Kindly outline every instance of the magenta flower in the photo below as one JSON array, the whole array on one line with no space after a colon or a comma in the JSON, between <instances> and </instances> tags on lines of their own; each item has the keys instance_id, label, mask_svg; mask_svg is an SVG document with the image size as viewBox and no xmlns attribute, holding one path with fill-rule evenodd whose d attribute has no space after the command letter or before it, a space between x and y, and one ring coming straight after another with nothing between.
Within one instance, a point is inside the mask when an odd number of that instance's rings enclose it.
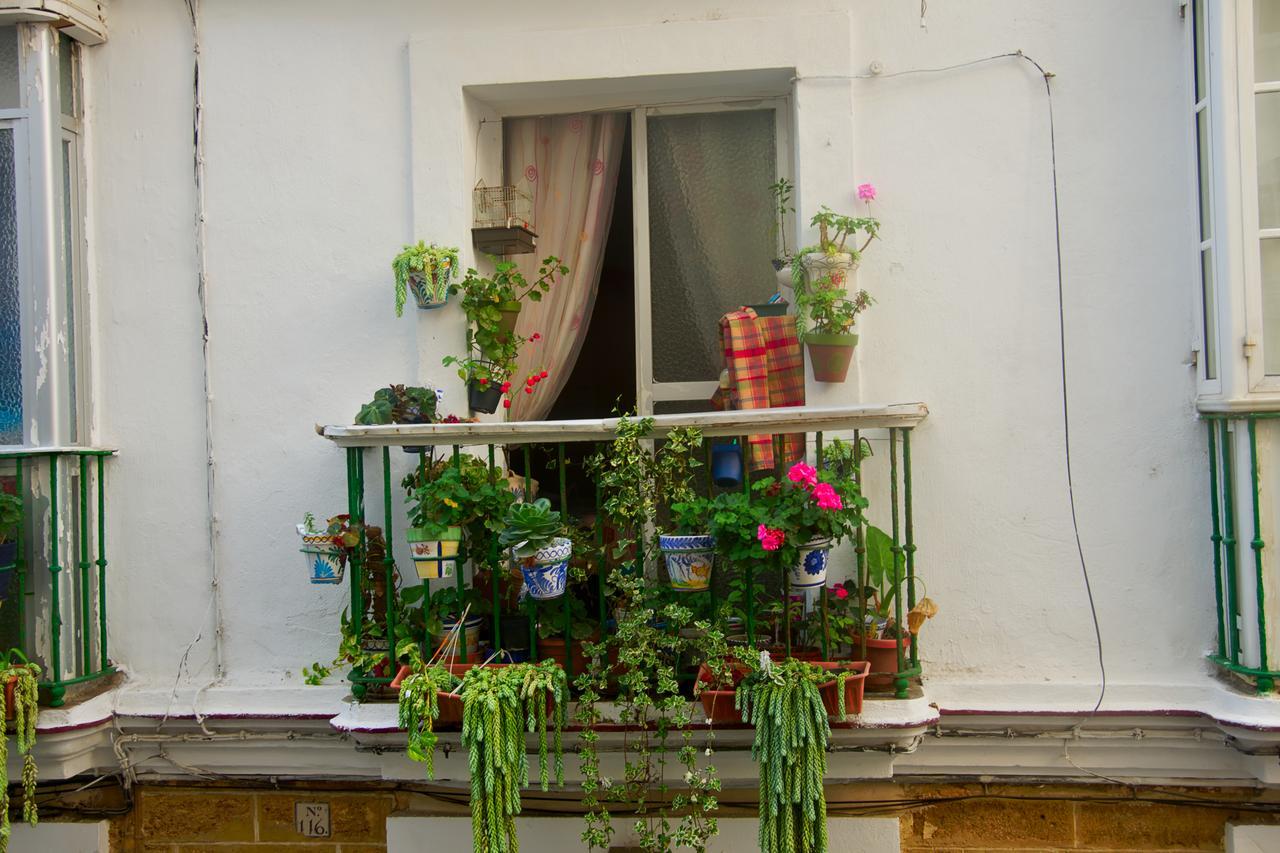
<instances>
[{"instance_id":1,"label":"magenta flower","mask_svg":"<svg viewBox=\"0 0 1280 853\"><path fill-rule=\"evenodd\" d=\"M812 495L816 500L819 508L824 509L838 510L843 508L842 500L839 495L829 483L820 483L812 490Z\"/></svg>"},{"instance_id":2,"label":"magenta flower","mask_svg":"<svg viewBox=\"0 0 1280 853\"><path fill-rule=\"evenodd\" d=\"M803 462L797 462L788 470L788 476L791 481L801 484L808 488L813 488L817 482L817 472L815 468Z\"/></svg>"},{"instance_id":3,"label":"magenta flower","mask_svg":"<svg viewBox=\"0 0 1280 853\"><path fill-rule=\"evenodd\" d=\"M776 551L781 547L785 539L785 533L781 530L767 528L764 524L760 524L758 528L757 535L762 547L765 551Z\"/></svg>"},{"instance_id":4,"label":"magenta flower","mask_svg":"<svg viewBox=\"0 0 1280 853\"><path fill-rule=\"evenodd\" d=\"M857 194L859 199L863 201L870 202L876 198L876 189L871 183L865 183L857 186Z\"/></svg>"}]
</instances>

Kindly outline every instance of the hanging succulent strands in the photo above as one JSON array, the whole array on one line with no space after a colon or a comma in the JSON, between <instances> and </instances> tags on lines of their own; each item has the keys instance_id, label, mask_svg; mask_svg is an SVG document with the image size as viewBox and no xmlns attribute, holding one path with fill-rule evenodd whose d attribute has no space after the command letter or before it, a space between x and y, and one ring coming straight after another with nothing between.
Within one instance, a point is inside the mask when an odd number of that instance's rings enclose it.
<instances>
[{"instance_id":1,"label":"hanging succulent strands","mask_svg":"<svg viewBox=\"0 0 1280 853\"><path fill-rule=\"evenodd\" d=\"M735 701L745 721L756 727L752 756L759 766L759 848L766 853L824 853L828 848L824 783L826 768L826 751L830 733L828 718L817 686L830 677L816 666L792 658L775 664L762 652L760 668L741 683Z\"/></svg>"},{"instance_id":2,"label":"hanging succulent strands","mask_svg":"<svg viewBox=\"0 0 1280 853\"><path fill-rule=\"evenodd\" d=\"M0 722L5 722L12 715L19 754L23 759L22 774L23 796L23 820L33 827L39 823L36 800L37 768L32 752L36 737L38 679L40 672L39 667L28 662L19 650L14 649L0 655ZM0 732L0 853L7 851L11 832L9 813L10 800L7 774L8 736ZM9 709L4 685L13 681L13 707Z\"/></svg>"},{"instance_id":3,"label":"hanging succulent strands","mask_svg":"<svg viewBox=\"0 0 1280 853\"><path fill-rule=\"evenodd\" d=\"M462 745L467 749L472 788L471 805L474 850L484 853L518 853L514 817L521 812L520 789L529 783L529 769L525 749L525 731L537 734L539 742L539 783L547 791L553 773L549 768L549 752L554 752L554 778L557 785L563 785L563 772L561 735L568 697L567 679L563 669L550 660L537 664L521 664L503 667L476 667L467 672L460 689L463 699ZM554 728L554 744L548 748L548 725Z\"/></svg>"},{"instance_id":4,"label":"hanging succulent strands","mask_svg":"<svg viewBox=\"0 0 1280 853\"><path fill-rule=\"evenodd\" d=\"M438 736L434 731L434 724L439 715L439 693L450 693L461 681L445 667L436 663L406 677L400 688L398 711L399 726L407 732L407 754L409 758L424 764L428 778L434 778L434 754Z\"/></svg>"}]
</instances>

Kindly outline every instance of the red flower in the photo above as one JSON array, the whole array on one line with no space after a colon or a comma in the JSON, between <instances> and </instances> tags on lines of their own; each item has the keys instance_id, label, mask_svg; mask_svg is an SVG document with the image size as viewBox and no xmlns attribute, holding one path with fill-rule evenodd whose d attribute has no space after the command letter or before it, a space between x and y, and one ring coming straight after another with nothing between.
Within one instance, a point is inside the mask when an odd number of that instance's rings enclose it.
<instances>
[{"instance_id":1,"label":"red flower","mask_svg":"<svg viewBox=\"0 0 1280 853\"><path fill-rule=\"evenodd\" d=\"M536 341L541 340L542 337L540 333L534 332L529 340Z\"/></svg>"},{"instance_id":2,"label":"red flower","mask_svg":"<svg viewBox=\"0 0 1280 853\"><path fill-rule=\"evenodd\" d=\"M533 394L533 389L531 385L525 388L525 393L529 394Z\"/></svg>"},{"instance_id":3,"label":"red flower","mask_svg":"<svg viewBox=\"0 0 1280 853\"><path fill-rule=\"evenodd\" d=\"M501 385L500 389L503 394L507 393L510 389L511 385L510 381L506 381Z\"/></svg>"},{"instance_id":4,"label":"red flower","mask_svg":"<svg viewBox=\"0 0 1280 853\"><path fill-rule=\"evenodd\" d=\"M483 377L479 379L479 384L483 386L488 384L489 380Z\"/></svg>"},{"instance_id":5,"label":"red flower","mask_svg":"<svg viewBox=\"0 0 1280 853\"><path fill-rule=\"evenodd\" d=\"M510 399L504 399L503 402L503 406L508 409L510 408L512 404Z\"/></svg>"},{"instance_id":6,"label":"red flower","mask_svg":"<svg viewBox=\"0 0 1280 853\"><path fill-rule=\"evenodd\" d=\"M534 377L532 375L526 379L526 386L532 386L536 381Z\"/></svg>"},{"instance_id":7,"label":"red flower","mask_svg":"<svg viewBox=\"0 0 1280 853\"><path fill-rule=\"evenodd\" d=\"M539 377L540 379L549 377L548 376L548 371L544 370L540 373Z\"/></svg>"}]
</instances>

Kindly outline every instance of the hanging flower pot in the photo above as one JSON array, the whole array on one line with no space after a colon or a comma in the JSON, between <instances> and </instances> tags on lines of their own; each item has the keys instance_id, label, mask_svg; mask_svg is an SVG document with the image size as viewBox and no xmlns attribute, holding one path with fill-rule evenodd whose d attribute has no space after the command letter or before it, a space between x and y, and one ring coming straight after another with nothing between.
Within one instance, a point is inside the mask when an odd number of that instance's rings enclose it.
<instances>
[{"instance_id":1,"label":"hanging flower pot","mask_svg":"<svg viewBox=\"0 0 1280 853\"><path fill-rule=\"evenodd\" d=\"M846 289L857 268L857 263L849 252L808 252L803 255L801 261L810 283L829 276L833 285Z\"/></svg>"},{"instance_id":2,"label":"hanging flower pot","mask_svg":"<svg viewBox=\"0 0 1280 853\"><path fill-rule=\"evenodd\" d=\"M513 333L522 307L521 301L505 301L499 303L497 307L500 313L499 328L504 335L508 336Z\"/></svg>"},{"instance_id":3,"label":"hanging flower pot","mask_svg":"<svg viewBox=\"0 0 1280 853\"><path fill-rule=\"evenodd\" d=\"M332 535L323 532L310 534L303 525L297 525L297 529L302 541L301 552L307 565L311 584L337 584L343 580L345 561L342 549L335 543Z\"/></svg>"},{"instance_id":4,"label":"hanging flower pot","mask_svg":"<svg viewBox=\"0 0 1280 853\"><path fill-rule=\"evenodd\" d=\"M572 545L570 539L563 537L557 537L547 546L538 550L529 561L519 561L524 580L531 597L536 600L548 600L558 598L564 594L566 584L568 563L572 552Z\"/></svg>"},{"instance_id":5,"label":"hanging flower pot","mask_svg":"<svg viewBox=\"0 0 1280 853\"><path fill-rule=\"evenodd\" d=\"M855 347L858 341L858 334L831 334L808 332L804 337L815 380L821 382L840 383L846 380Z\"/></svg>"},{"instance_id":6,"label":"hanging flower pot","mask_svg":"<svg viewBox=\"0 0 1280 853\"><path fill-rule=\"evenodd\" d=\"M421 528L409 528L406 533L412 559L419 579L424 580L433 580L453 577L456 571L457 557L463 532L461 527L450 527L438 535Z\"/></svg>"},{"instance_id":7,"label":"hanging flower pot","mask_svg":"<svg viewBox=\"0 0 1280 853\"><path fill-rule=\"evenodd\" d=\"M498 407L502 394L500 385L492 381L482 383L479 379L473 378L468 383L468 405L474 411L489 414L494 413Z\"/></svg>"},{"instance_id":8,"label":"hanging flower pot","mask_svg":"<svg viewBox=\"0 0 1280 853\"><path fill-rule=\"evenodd\" d=\"M428 310L444 307L448 300L448 268L440 269L433 269L430 276L425 272L411 272L408 278L408 286L419 309Z\"/></svg>"},{"instance_id":9,"label":"hanging flower pot","mask_svg":"<svg viewBox=\"0 0 1280 853\"><path fill-rule=\"evenodd\" d=\"M715 443L712 448L711 472L714 484L720 488L735 489L741 487L743 472L742 448L735 442Z\"/></svg>"},{"instance_id":10,"label":"hanging flower pot","mask_svg":"<svg viewBox=\"0 0 1280 853\"><path fill-rule=\"evenodd\" d=\"M659 538L659 547L664 556L671 588L678 592L700 592L709 589L715 558L715 537L709 534L673 535L661 534Z\"/></svg>"},{"instance_id":11,"label":"hanging flower pot","mask_svg":"<svg viewBox=\"0 0 1280 853\"><path fill-rule=\"evenodd\" d=\"M826 579L831 543L829 539L815 539L800 547L798 559L790 574L790 582L792 590L824 586Z\"/></svg>"}]
</instances>

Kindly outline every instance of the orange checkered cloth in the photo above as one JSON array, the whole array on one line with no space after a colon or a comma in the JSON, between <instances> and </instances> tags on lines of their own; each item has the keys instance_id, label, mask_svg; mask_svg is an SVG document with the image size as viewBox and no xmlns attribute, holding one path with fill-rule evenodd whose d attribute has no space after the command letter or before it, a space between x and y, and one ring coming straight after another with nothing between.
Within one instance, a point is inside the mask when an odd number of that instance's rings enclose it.
<instances>
[{"instance_id":1,"label":"orange checkered cloth","mask_svg":"<svg viewBox=\"0 0 1280 853\"><path fill-rule=\"evenodd\" d=\"M714 408L740 410L800 406L805 404L805 379L804 362L793 315L758 317L752 309L744 308L723 315L720 321L720 338L726 366L719 388L711 401ZM772 469L775 465L775 445L771 434L759 434L748 437L750 465L751 470ZM804 458L805 433L780 435L784 465Z\"/></svg>"}]
</instances>

